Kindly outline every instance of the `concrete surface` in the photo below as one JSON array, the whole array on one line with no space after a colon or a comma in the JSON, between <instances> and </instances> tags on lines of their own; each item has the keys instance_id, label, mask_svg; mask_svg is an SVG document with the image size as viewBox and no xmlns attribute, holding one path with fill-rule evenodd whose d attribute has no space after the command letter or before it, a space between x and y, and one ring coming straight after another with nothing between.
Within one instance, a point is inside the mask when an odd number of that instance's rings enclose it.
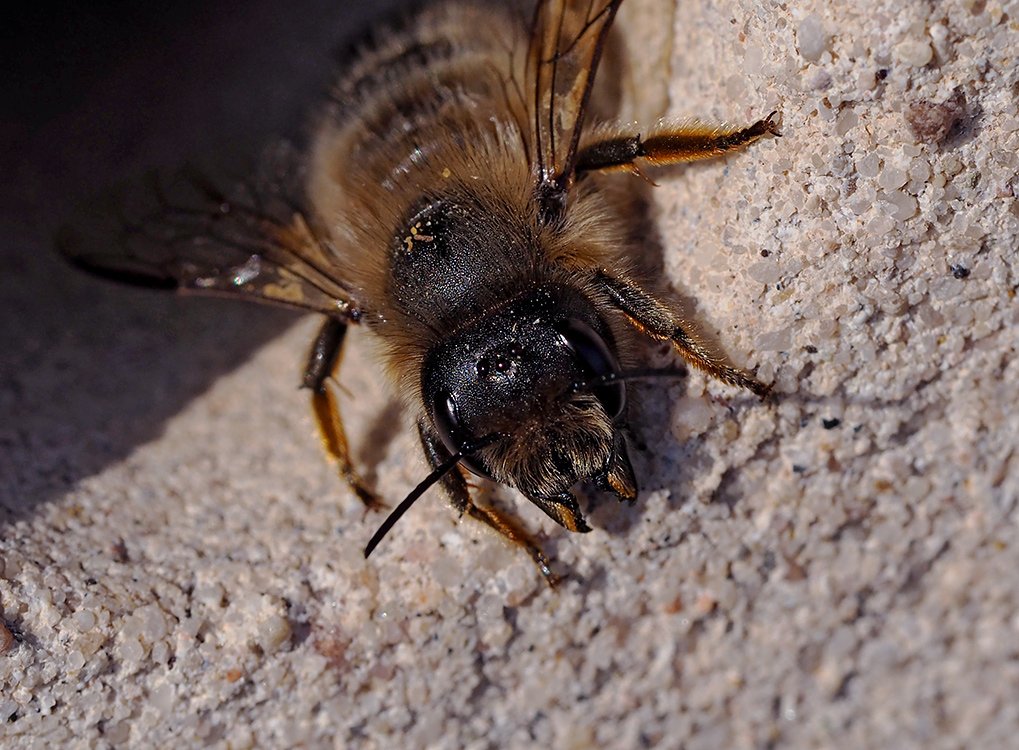
<instances>
[{"instance_id":1,"label":"concrete surface","mask_svg":"<svg viewBox=\"0 0 1019 750\"><path fill-rule=\"evenodd\" d=\"M571 579L549 591L526 558L483 530L457 521L435 495L421 500L368 563L359 552L381 518L361 511L323 459L297 375L316 321L220 301L177 300L102 285L66 270L49 250L48 234L87 188L229 142L241 153L289 126L323 78L329 47L366 17L322 2L285 18L265 3L244 12L183 9L170 16L119 19L71 12L61 32L39 21L20 40L18 110L5 120L0 357L0 736L7 747L215 746L220 747L1008 747L1019 729L1019 541L1015 506L1019 496L1016 250L1019 245L1019 2L779 3L631 0L621 23L638 95L629 112L743 122L780 109L784 136L723 162L658 173L647 240L694 317L733 359L777 384L777 400L766 405L695 375L683 384L640 386L633 420L643 498L632 509L595 497L588 504L594 533L573 537L506 493L500 496L539 537ZM363 341L355 341L342 378L353 441L387 499L399 499L426 473L409 430L380 387Z\"/></svg>"}]
</instances>

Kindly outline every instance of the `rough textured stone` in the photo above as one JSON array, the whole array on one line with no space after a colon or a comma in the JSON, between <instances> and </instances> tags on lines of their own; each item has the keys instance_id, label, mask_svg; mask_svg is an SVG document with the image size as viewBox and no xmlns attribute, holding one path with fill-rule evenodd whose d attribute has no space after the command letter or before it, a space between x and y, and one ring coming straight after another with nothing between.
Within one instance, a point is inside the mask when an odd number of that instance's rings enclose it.
<instances>
[{"instance_id":1,"label":"rough textured stone","mask_svg":"<svg viewBox=\"0 0 1019 750\"><path fill-rule=\"evenodd\" d=\"M314 322L218 302L165 299L100 285L69 272L47 250L52 222L92 183L232 140L253 143L288 122L320 80L319 65L352 11L309 2L305 20L280 23L269 3L242 16L196 16L174 42L150 23L124 55L96 63L59 102L5 128L18 148L5 154L0 411L0 501L6 510L0 553L0 732L6 746L443 747L1004 747L1019 730L1017 466L1017 162L1018 3L771 3L629 0L620 24L630 54L664 61L649 94L631 87L626 114L747 122L779 109L784 133L728 160L655 173L648 241L699 327L736 361L776 384L777 398L766 404L696 375L680 385L638 385L635 434L648 447L634 457L644 495L633 509L603 499L590 506L594 533L571 537L525 504L503 495L573 577L554 592L545 587L526 558L483 530L457 521L436 496L421 500L368 563L359 552L380 519L359 509L322 457L297 375ZM346 357L343 402L359 457L375 461L378 487L387 498L401 498L425 472L404 417L389 406L363 340ZM153 80L152 60L183 66ZM802 47L815 24L825 43Z\"/></svg>"}]
</instances>

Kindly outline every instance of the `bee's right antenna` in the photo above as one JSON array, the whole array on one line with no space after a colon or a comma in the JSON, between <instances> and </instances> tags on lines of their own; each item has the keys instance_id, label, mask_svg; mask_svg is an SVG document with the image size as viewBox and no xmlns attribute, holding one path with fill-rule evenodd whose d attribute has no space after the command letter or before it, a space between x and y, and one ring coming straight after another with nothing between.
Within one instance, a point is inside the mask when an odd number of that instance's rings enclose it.
<instances>
[{"instance_id":1,"label":"bee's right antenna","mask_svg":"<svg viewBox=\"0 0 1019 750\"><path fill-rule=\"evenodd\" d=\"M394 509L377 530L368 543L364 551L364 555L367 559L381 541L413 503L426 492L429 488L457 466L462 460L503 437L500 433L492 433L463 446L454 454L434 470L410 492L408 496Z\"/></svg>"}]
</instances>

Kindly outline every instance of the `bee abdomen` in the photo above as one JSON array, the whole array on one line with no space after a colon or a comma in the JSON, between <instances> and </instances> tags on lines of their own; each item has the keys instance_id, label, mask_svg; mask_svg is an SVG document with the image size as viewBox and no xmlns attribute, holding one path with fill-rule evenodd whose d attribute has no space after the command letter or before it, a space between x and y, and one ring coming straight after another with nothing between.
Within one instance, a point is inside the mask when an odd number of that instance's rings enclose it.
<instances>
[{"instance_id":1,"label":"bee abdomen","mask_svg":"<svg viewBox=\"0 0 1019 750\"><path fill-rule=\"evenodd\" d=\"M381 92L390 91L421 71L447 62L459 52L449 39L439 39L428 42L400 37L400 44L392 45L386 49L386 54L372 56L371 64L361 63L340 79L332 89L331 98L339 107L335 113L337 121L351 118L365 107L366 103Z\"/></svg>"},{"instance_id":2,"label":"bee abdomen","mask_svg":"<svg viewBox=\"0 0 1019 750\"><path fill-rule=\"evenodd\" d=\"M504 119L505 91L510 75L509 41L499 35L515 28L500 9L450 5L425 12L404 30L388 35L378 47L364 51L339 79L331 92L332 105L323 128L337 147L336 151L361 164L361 174L386 184L411 172L442 144L455 146L458 138L470 138L481 127L490 127L493 120ZM492 33L478 34L481 28L492 29Z\"/></svg>"}]
</instances>

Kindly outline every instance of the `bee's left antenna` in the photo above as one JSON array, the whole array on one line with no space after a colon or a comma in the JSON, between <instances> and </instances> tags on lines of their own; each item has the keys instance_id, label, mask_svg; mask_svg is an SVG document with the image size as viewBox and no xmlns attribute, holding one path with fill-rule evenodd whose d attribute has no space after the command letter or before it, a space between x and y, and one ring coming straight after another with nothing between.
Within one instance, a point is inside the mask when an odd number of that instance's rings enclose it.
<instances>
[{"instance_id":1,"label":"bee's left antenna","mask_svg":"<svg viewBox=\"0 0 1019 750\"><path fill-rule=\"evenodd\" d=\"M368 543L364 551L364 555L367 559L377 546L402 516L418 498L422 496L429 488L457 466L464 458L473 454L502 437L500 433L493 433L464 446L434 470L410 492L408 496L395 508L380 526Z\"/></svg>"}]
</instances>

